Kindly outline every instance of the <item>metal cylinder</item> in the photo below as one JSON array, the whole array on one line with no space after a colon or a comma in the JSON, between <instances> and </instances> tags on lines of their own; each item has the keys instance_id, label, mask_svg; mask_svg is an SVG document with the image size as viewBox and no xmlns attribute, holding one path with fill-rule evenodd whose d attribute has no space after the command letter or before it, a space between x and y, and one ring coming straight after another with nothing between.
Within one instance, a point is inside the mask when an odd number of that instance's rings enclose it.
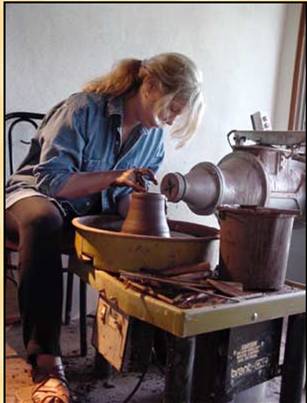
<instances>
[{"instance_id":1,"label":"metal cylinder","mask_svg":"<svg viewBox=\"0 0 307 403\"><path fill-rule=\"evenodd\" d=\"M163 179L161 185L161 192L166 195L169 201L177 202L181 200L184 200L192 211L197 214L204 215L211 214L220 203L223 197L224 182L223 175L218 167L209 162L204 162L193 167L189 173L184 176L178 173L171 173L166 175Z\"/></svg>"},{"instance_id":2,"label":"metal cylinder","mask_svg":"<svg viewBox=\"0 0 307 403\"><path fill-rule=\"evenodd\" d=\"M288 210L265 208L248 208L220 207L219 213L221 228L220 253L220 265L221 277L226 280L234 281L242 283L245 290L279 290L284 284L286 273L292 230L294 218L296 214L296 210Z\"/></svg>"},{"instance_id":3,"label":"metal cylinder","mask_svg":"<svg viewBox=\"0 0 307 403\"><path fill-rule=\"evenodd\" d=\"M221 205L252 205L256 206L299 210L303 213L305 202L305 163L294 158L290 151L272 147L258 146L234 146L234 151L222 158L216 166L210 162L203 162L196 165L185 175L178 173L169 173L165 175L161 183L161 191L170 202L184 201L193 212L200 215L208 215L214 213L217 207Z\"/></svg>"}]
</instances>

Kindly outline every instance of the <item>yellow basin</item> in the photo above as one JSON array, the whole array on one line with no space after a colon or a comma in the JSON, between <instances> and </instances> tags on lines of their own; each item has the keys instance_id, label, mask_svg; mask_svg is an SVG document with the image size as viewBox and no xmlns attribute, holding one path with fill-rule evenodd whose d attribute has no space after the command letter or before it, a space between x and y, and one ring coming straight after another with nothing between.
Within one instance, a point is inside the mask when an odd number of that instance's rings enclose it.
<instances>
[{"instance_id":1,"label":"yellow basin","mask_svg":"<svg viewBox=\"0 0 307 403\"><path fill-rule=\"evenodd\" d=\"M137 235L120 232L123 220L117 216L96 215L98 216L87 216L75 218L72 222L76 229L75 247L79 258L84 259L91 259L94 267L106 271L117 272L122 270L131 271L137 271L142 268L161 269L186 264L191 264L206 261L212 264L218 245L219 233L218 229L202 225L180 221L167 220L172 234L170 238L165 238L154 236Z\"/></svg>"}]
</instances>

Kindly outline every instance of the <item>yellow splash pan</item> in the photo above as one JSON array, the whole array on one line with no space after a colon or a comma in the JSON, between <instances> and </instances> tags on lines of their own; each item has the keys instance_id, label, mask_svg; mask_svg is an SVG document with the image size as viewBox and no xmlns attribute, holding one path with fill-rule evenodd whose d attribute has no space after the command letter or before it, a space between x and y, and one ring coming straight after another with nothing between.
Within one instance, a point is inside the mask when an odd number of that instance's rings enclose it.
<instances>
[{"instance_id":1,"label":"yellow splash pan","mask_svg":"<svg viewBox=\"0 0 307 403\"><path fill-rule=\"evenodd\" d=\"M83 259L91 260L92 265L97 269L113 272L125 270L135 272L143 268L162 269L185 264L192 264L204 261L211 263L216 255L219 239L219 229L189 222L167 220L171 231L171 237L167 238L132 234L121 232L121 228L123 221L120 217L108 215L94 215L75 218L72 222L76 230L75 245L78 257Z\"/></svg>"}]
</instances>

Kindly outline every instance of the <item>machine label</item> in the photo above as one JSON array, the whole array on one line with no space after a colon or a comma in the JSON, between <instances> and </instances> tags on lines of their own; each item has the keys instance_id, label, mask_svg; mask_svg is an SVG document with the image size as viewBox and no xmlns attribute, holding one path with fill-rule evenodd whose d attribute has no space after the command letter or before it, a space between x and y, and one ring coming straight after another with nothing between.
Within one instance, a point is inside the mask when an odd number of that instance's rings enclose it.
<instances>
[{"instance_id":1,"label":"machine label","mask_svg":"<svg viewBox=\"0 0 307 403\"><path fill-rule=\"evenodd\" d=\"M241 363L247 360L249 360L257 357L259 353L260 349L260 343L256 340L242 345L240 349L238 351L234 350L233 353L236 358L238 363Z\"/></svg>"},{"instance_id":2,"label":"machine label","mask_svg":"<svg viewBox=\"0 0 307 403\"><path fill-rule=\"evenodd\" d=\"M231 391L236 392L248 388L265 381L271 379L278 365L279 353L281 337L281 326L282 322L278 320L274 320L246 326L239 327L231 330L228 349L228 359L226 375L226 391Z\"/></svg>"}]
</instances>

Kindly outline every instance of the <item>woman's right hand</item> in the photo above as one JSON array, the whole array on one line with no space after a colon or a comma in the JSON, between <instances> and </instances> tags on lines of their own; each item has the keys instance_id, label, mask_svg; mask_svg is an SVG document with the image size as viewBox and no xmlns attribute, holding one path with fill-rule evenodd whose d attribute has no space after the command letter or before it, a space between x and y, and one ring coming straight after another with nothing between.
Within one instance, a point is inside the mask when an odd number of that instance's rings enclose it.
<instances>
[{"instance_id":1,"label":"woman's right hand","mask_svg":"<svg viewBox=\"0 0 307 403\"><path fill-rule=\"evenodd\" d=\"M153 183L158 184L157 180L153 171L148 168L131 168L126 170L114 170L98 172L81 172L72 174L62 188L57 192L56 196L57 198L72 199L80 197L84 197L101 191L113 185L120 186L127 186L136 191L143 192L147 192L145 178Z\"/></svg>"},{"instance_id":2,"label":"woman's right hand","mask_svg":"<svg viewBox=\"0 0 307 403\"><path fill-rule=\"evenodd\" d=\"M122 186L130 186L133 190L141 192L145 192L147 191L146 187L146 183L144 179L145 178L155 184L158 184L157 178L152 170L148 168L131 168L123 171L119 171L119 176L114 180L113 185Z\"/></svg>"}]
</instances>

